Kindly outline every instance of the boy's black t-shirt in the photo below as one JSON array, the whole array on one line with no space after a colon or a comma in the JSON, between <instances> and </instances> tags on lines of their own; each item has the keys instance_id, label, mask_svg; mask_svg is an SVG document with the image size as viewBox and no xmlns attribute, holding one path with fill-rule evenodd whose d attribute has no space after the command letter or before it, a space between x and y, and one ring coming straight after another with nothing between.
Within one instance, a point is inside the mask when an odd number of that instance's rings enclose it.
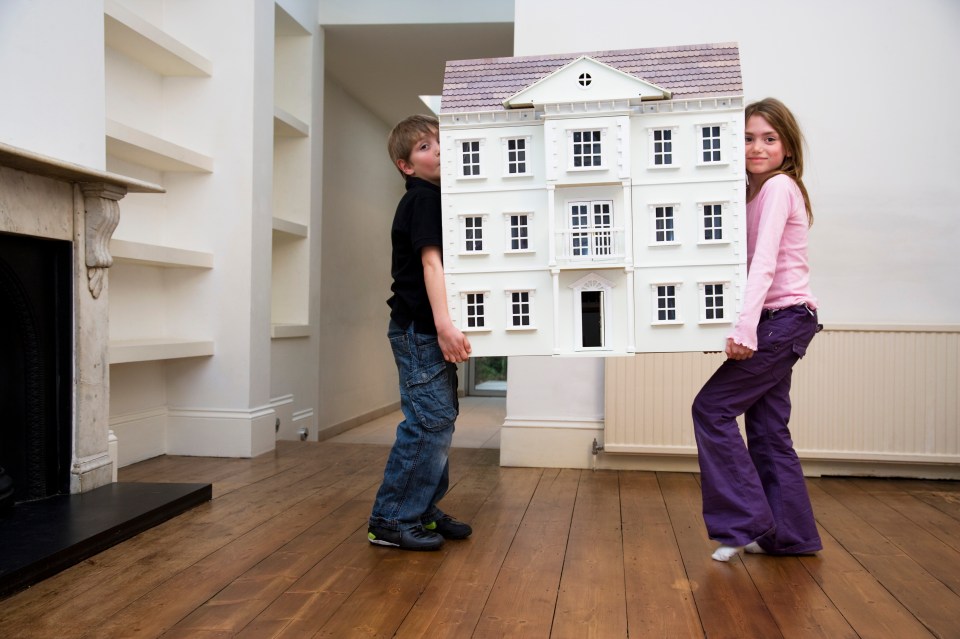
<instances>
[{"instance_id":1,"label":"boy's black t-shirt","mask_svg":"<svg viewBox=\"0 0 960 639\"><path fill-rule=\"evenodd\" d=\"M416 333L436 335L436 329L428 296L426 291L421 254L422 248L430 246L442 247L441 187L414 177L407 179L406 190L397 207L391 231L392 257L393 294L387 302L391 308L391 318L404 330L413 322Z\"/></svg>"}]
</instances>

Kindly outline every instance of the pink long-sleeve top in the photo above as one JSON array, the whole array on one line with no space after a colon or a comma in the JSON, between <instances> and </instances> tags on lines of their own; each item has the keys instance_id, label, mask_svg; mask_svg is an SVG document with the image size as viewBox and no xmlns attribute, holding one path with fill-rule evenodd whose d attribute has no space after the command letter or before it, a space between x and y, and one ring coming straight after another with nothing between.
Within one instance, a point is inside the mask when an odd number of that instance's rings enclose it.
<instances>
[{"instance_id":1,"label":"pink long-sleeve top","mask_svg":"<svg viewBox=\"0 0 960 639\"><path fill-rule=\"evenodd\" d=\"M747 264L748 274L742 309L730 337L738 344L757 351L757 326L763 309L780 309L805 303L812 309L816 309L817 301L810 290L807 250L808 221L802 194L793 179L782 173L768 179L753 200L747 203Z\"/></svg>"}]
</instances>

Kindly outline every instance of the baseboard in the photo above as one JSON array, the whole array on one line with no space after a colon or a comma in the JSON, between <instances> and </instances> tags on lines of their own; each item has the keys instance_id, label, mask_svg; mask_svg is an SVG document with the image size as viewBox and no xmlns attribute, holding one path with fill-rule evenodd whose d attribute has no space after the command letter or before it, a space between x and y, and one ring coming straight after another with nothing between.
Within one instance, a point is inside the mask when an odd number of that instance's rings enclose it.
<instances>
[{"instance_id":1,"label":"baseboard","mask_svg":"<svg viewBox=\"0 0 960 639\"><path fill-rule=\"evenodd\" d=\"M326 427L318 431L317 437L317 441L325 441L368 422L400 409L400 402L398 401L363 414L342 422Z\"/></svg>"}]
</instances>

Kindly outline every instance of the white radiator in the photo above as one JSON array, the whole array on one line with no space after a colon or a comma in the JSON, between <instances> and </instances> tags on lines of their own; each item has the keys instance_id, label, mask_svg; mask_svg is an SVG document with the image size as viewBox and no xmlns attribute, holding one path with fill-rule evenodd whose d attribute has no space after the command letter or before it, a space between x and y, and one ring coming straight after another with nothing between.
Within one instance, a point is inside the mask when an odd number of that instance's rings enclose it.
<instances>
[{"instance_id":1,"label":"white radiator","mask_svg":"<svg viewBox=\"0 0 960 639\"><path fill-rule=\"evenodd\" d=\"M941 327L832 327L815 336L806 356L795 366L792 395L793 411L790 428L801 459L837 462L888 462L918 465L947 465L960 474L960 434L960 326ZM689 408L696 393L723 360L723 355L685 354L646 354L606 360L604 448L605 453L644 453L654 455L694 455L696 451Z\"/></svg>"}]
</instances>

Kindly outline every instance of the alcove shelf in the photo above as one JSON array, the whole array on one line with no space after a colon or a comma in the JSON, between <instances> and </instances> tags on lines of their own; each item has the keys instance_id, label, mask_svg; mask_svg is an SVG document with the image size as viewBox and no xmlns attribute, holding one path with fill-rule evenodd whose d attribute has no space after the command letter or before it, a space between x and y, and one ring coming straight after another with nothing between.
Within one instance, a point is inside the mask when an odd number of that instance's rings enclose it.
<instances>
[{"instance_id":1,"label":"alcove shelf","mask_svg":"<svg viewBox=\"0 0 960 639\"><path fill-rule=\"evenodd\" d=\"M109 357L111 365L117 364L209 356L214 355L214 342L210 340L201 340L181 338L153 338L151 339L125 340L112 340L109 344Z\"/></svg>"},{"instance_id":2,"label":"alcove shelf","mask_svg":"<svg viewBox=\"0 0 960 639\"><path fill-rule=\"evenodd\" d=\"M291 221L275 216L272 218L273 226L273 230L275 234L277 233L293 237L303 238L307 238L309 233L309 229L306 225Z\"/></svg>"},{"instance_id":3,"label":"alcove shelf","mask_svg":"<svg viewBox=\"0 0 960 639\"><path fill-rule=\"evenodd\" d=\"M185 76L208 77L212 75L212 63L206 58L164 31L131 11L115 0L104 0L104 34L106 46L118 51L163 76Z\"/></svg>"},{"instance_id":4,"label":"alcove shelf","mask_svg":"<svg viewBox=\"0 0 960 639\"><path fill-rule=\"evenodd\" d=\"M308 337L312 334L311 327L305 324L296 324L279 323L271 325L271 338L278 339Z\"/></svg>"},{"instance_id":5,"label":"alcove shelf","mask_svg":"<svg viewBox=\"0 0 960 639\"><path fill-rule=\"evenodd\" d=\"M209 253L153 244L130 241L115 238L110 241L110 252L115 261L122 263L126 263L167 268L191 268L208 269L213 268L213 255Z\"/></svg>"},{"instance_id":6,"label":"alcove shelf","mask_svg":"<svg viewBox=\"0 0 960 639\"><path fill-rule=\"evenodd\" d=\"M108 118L106 122L106 154L160 171L169 171L211 173L213 169L213 158L127 125Z\"/></svg>"},{"instance_id":7,"label":"alcove shelf","mask_svg":"<svg viewBox=\"0 0 960 639\"><path fill-rule=\"evenodd\" d=\"M304 138L309 137L309 125L300 119L281 108L274 106L274 135L278 137L300 137Z\"/></svg>"}]
</instances>

